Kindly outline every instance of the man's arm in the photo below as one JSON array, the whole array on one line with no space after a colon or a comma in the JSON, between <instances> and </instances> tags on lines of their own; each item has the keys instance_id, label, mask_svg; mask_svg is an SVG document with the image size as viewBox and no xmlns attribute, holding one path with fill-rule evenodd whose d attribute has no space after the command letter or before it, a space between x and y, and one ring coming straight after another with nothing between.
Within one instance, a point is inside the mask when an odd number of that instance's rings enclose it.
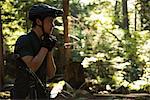
<instances>
[{"instance_id":1,"label":"man's arm","mask_svg":"<svg viewBox=\"0 0 150 100\"><path fill-rule=\"evenodd\" d=\"M44 60L45 56L47 55L48 49L43 47L42 47L38 53L35 57L31 56L25 56L21 58L29 68L31 68L32 71L36 72Z\"/></svg>"},{"instance_id":2,"label":"man's arm","mask_svg":"<svg viewBox=\"0 0 150 100\"><path fill-rule=\"evenodd\" d=\"M48 52L47 61L47 74L50 79L55 76L56 68L56 67L53 56L52 52Z\"/></svg>"}]
</instances>

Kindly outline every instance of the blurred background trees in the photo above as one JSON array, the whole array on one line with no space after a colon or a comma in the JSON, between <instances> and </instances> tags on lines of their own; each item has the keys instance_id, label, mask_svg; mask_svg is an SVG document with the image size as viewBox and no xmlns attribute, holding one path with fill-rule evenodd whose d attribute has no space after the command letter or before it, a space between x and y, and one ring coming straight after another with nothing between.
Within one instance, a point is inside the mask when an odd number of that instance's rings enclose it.
<instances>
[{"instance_id":1,"label":"blurred background trees","mask_svg":"<svg viewBox=\"0 0 150 100\"><path fill-rule=\"evenodd\" d=\"M150 87L150 10L150 0L70 0L69 13L68 19L69 23L69 35L71 39L71 52L72 54L71 63L78 63L79 67L81 63L84 68L84 73L85 77L89 80L93 80L98 84L105 85L103 86L109 85L115 88L121 86L127 87L131 89L147 89L147 87ZM25 34L30 30L31 22L27 18L27 12L31 6L35 3L40 2L44 2L59 8L63 8L62 1L63 0L8 0L0 1L2 12L2 23L4 47L5 81L7 81L14 77L14 70L13 61L11 57L14 48L14 44L18 36ZM59 49L56 49L55 52L56 62L59 67L58 72L59 73L63 74L64 60L64 55L63 51L64 45L63 34L62 19L57 19L55 33L59 34L58 38L59 42ZM78 70L79 71L75 73L83 73ZM74 68L78 65L75 64L73 68Z\"/></svg>"}]
</instances>

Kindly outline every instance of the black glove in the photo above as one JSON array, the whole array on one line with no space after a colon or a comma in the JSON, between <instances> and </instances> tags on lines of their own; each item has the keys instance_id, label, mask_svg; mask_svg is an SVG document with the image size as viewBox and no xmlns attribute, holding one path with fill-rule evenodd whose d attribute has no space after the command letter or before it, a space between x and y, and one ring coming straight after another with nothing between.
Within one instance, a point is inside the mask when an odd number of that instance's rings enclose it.
<instances>
[{"instance_id":1,"label":"black glove","mask_svg":"<svg viewBox=\"0 0 150 100\"><path fill-rule=\"evenodd\" d=\"M56 37L51 35L50 37L48 34L44 34L43 39L42 37L41 47L45 47L46 48L50 51L52 50L55 45L57 41Z\"/></svg>"},{"instance_id":2,"label":"black glove","mask_svg":"<svg viewBox=\"0 0 150 100\"><path fill-rule=\"evenodd\" d=\"M57 40L55 36L51 35L50 34L49 38L51 42L50 41L49 51L52 51L53 47L57 46L56 45Z\"/></svg>"}]
</instances>

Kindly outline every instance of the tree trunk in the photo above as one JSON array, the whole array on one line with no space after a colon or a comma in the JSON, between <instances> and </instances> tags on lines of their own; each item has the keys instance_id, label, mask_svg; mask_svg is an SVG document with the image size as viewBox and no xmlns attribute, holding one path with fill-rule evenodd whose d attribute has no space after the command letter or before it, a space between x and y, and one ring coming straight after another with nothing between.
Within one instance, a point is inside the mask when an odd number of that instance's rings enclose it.
<instances>
[{"instance_id":1,"label":"tree trunk","mask_svg":"<svg viewBox=\"0 0 150 100\"><path fill-rule=\"evenodd\" d=\"M64 37L65 41L64 39L65 44L64 49L65 58L64 73L64 77L65 81L69 83L73 88L79 88L84 82L83 67L81 64L82 63L72 62L71 55L71 50L69 42L70 42L70 37L68 35L69 31L68 24L68 19L67 19L69 11L69 0L63 0L63 5L64 15L63 19L64 25Z\"/></svg>"},{"instance_id":2,"label":"tree trunk","mask_svg":"<svg viewBox=\"0 0 150 100\"><path fill-rule=\"evenodd\" d=\"M125 38L130 37L132 36L129 34L129 26L128 17L128 13L127 0L122 0L122 6L123 20L123 29L125 30L126 34L125 33Z\"/></svg>"},{"instance_id":3,"label":"tree trunk","mask_svg":"<svg viewBox=\"0 0 150 100\"><path fill-rule=\"evenodd\" d=\"M70 61L71 53L69 46L70 39L68 35L69 30L68 29L68 20L69 6L69 0L63 0L63 6L64 14L63 18L64 30L64 44L65 42L64 47L65 60L64 64L65 62L64 71L65 69L64 73L65 71L64 76L65 81L68 81L69 80L68 77L71 72L70 70L69 72L69 65Z\"/></svg>"},{"instance_id":4,"label":"tree trunk","mask_svg":"<svg viewBox=\"0 0 150 100\"><path fill-rule=\"evenodd\" d=\"M137 8L135 4L135 18L134 20L135 24L134 22L135 32L137 30L136 26L137 28Z\"/></svg>"},{"instance_id":5,"label":"tree trunk","mask_svg":"<svg viewBox=\"0 0 150 100\"><path fill-rule=\"evenodd\" d=\"M149 15L150 17L149 8L150 10L149 0L140 0L141 8L140 12L141 20L141 30L150 30L150 18Z\"/></svg>"},{"instance_id":6,"label":"tree trunk","mask_svg":"<svg viewBox=\"0 0 150 100\"><path fill-rule=\"evenodd\" d=\"M115 24L118 25L120 26L118 27L122 27L121 24L120 20L119 15L120 10L118 6L120 6L118 0L116 0L115 6L114 11L115 9L114 15L115 13Z\"/></svg>"},{"instance_id":7,"label":"tree trunk","mask_svg":"<svg viewBox=\"0 0 150 100\"><path fill-rule=\"evenodd\" d=\"M0 92L2 90L3 84L4 70L4 65L3 52L3 42L2 29L1 16L1 6L0 9Z\"/></svg>"}]
</instances>

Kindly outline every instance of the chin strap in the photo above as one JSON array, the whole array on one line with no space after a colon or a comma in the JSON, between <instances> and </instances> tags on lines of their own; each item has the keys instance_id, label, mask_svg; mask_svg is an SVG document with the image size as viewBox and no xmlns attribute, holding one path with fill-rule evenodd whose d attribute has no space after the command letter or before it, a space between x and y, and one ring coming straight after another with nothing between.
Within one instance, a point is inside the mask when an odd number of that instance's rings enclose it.
<instances>
[{"instance_id":1,"label":"chin strap","mask_svg":"<svg viewBox=\"0 0 150 100\"><path fill-rule=\"evenodd\" d=\"M41 28L42 28L43 35L47 34L46 33L44 30L44 21L42 19L42 24Z\"/></svg>"},{"instance_id":2,"label":"chin strap","mask_svg":"<svg viewBox=\"0 0 150 100\"><path fill-rule=\"evenodd\" d=\"M46 33L47 34L44 30L44 21L42 19L42 25L36 25L38 26L42 29L43 35L42 35L43 37Z\"/></svg>"}]
</instances>

